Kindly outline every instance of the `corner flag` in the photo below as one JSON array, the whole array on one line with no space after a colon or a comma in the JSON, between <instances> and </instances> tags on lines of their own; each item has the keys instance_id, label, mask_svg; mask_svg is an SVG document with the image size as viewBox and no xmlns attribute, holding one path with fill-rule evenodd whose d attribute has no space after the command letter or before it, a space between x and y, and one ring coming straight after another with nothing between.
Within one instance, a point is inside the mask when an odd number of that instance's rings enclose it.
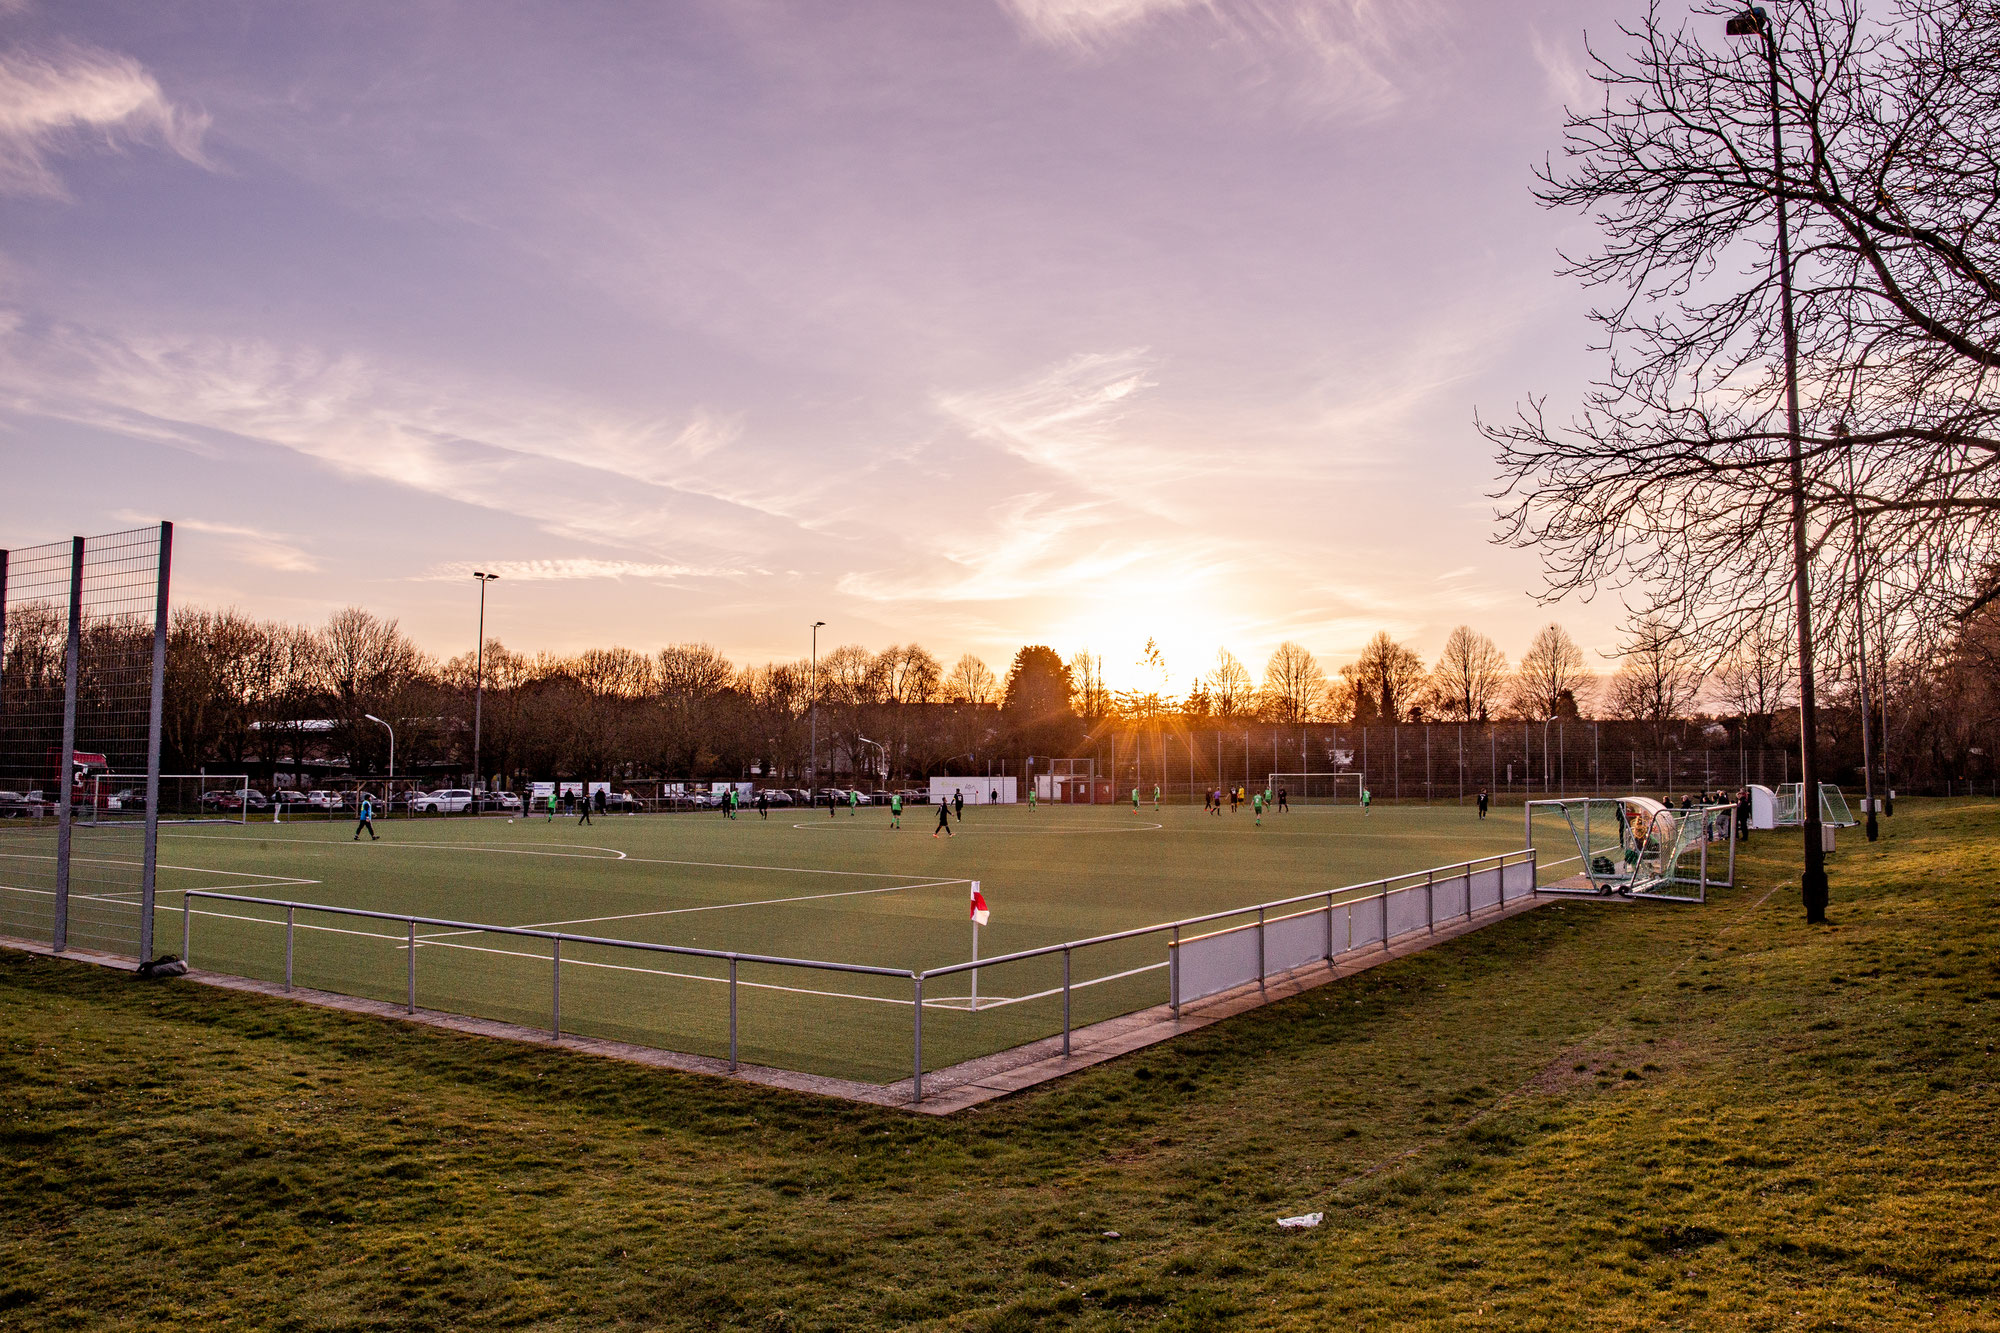
<instances>
[{"instance_id":1,"label":"corner flag","mask_svg":"<svg viewBox=\"0 0 2000 1333\"><path fill-rule=\"evenodd\" d=\"M982 925L987 923L990 915L986 901L981 893L979 881L972 881L970 888L970 918L975 924Z\"/></svg>"}]
</instances>

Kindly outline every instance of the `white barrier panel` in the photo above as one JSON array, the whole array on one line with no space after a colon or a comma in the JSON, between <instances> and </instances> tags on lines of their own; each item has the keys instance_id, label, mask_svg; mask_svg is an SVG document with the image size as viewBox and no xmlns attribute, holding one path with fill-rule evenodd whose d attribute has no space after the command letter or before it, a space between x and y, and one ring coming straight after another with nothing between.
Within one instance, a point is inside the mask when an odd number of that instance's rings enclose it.
<instances>
[{"instance_id":1,"label":"white barrier panel","mask_svg":"<svg viewBox=\"0 0 2000 1333\"><path fill-rule=\"evenodd\" d=\"M1469 914L1468 882L1464 874L1447 879L1436 880L1434 886L1434 900L1436 917L1440 920L1463 917Z\"/></svg>"},{"instance_id":2,"label":"white barrier panel","mask_svg":"<svg viewBox=\"0 0 2000 1333\"><path fill-rule=\"evenodd\" d=\"M1378 898L1373 900L1355 903L1350 908L1352 924L1351 943L1357 948L1367 945L1379 945L1384 941L1385 900Z\"/></svg>"},{"instance_id":3,"label":"white barrier panel","mask_svg":"<svg viewBox=\"0 0 2000 1333\"><path fill-rule=\"evenodd\" d=\"M1181 941L1175 952L1178 959L1178 1002L1182 1004L1259 980L1257 932L1254 923L1248 929L1240 928Z\"/></svg>"},{"instance_id":4,"label":"white barrier panel","mask_svg":"<svg viewBox=\"0 0 2000 1333\"><path fill-rule=\"evenodd\" d=\"M1502 889L1502 871L1497 867L1471 872L1471 897L1474 910L1483 910L1500 905Z\"/></svg>"},{"instance_id":5,"label":"white barrier panel","mask_svg":"<svg viewBox=\"0 0 2000 1333\"><path fill-rule=\"evenodd\" d=\"M1329 955L1327 925L1328 915L1325 907L1290 916L1267 920L1264 961L1266 975L1273 975L1325 959ZM1345 948L1344 937L1333 941L1333 950Z\"/></svg>"},{"instance_id":6,"label":"white barrier panel","mask_svg":"<svg viewBox=\"0 0 2000 1333\"><path fill-rule=\"evenodd\" d=\"M1394 891L1387 895L1388 911L1388 934L1391 939L1413 931L1427 929L1430 924L1426 890L1422 884L1411 888Z\"/></svg>"},{"instance_id":7,"label":"white barrier panel","mask_svg":"<svg viewBox=\"0 0 2000 1333\"><path fill-rule=\"evenodd\" d=\"M1508 864L1501 868L1502 882L1502 902L1508 902L1532 894L1535 888L1535 863L1531 861L1522 861Z\"/></svg>"}]
</instances>

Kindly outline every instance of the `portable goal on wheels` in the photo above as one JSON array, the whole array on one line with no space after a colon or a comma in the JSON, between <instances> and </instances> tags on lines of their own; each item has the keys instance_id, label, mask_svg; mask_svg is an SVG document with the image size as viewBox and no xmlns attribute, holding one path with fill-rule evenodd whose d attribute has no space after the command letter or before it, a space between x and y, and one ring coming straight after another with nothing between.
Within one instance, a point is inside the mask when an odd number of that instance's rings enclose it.
<instances>
[{"instance_id":1,"label":"portable goal on wheels","mask_svg":"<svg viewBox=\"0 0 2000 1333\"><path fill-rule=\"evenodd\" d=\"M1267 776L1267 788L1275 795L1281 788L1287 793L1287 804L1340 805L1359 805L1363 775L1358 772L1334 773L1272 773Z\"/></svg>"},{"instance_id":2,"label":"portable goal on wheels","mask_svg":"<svg viewBox=\"0 0 2000 1333\"><path fill-rule=\"evenodd\" d=\"M1530 801L1524 814L1528 844L1535 848L1538 830L1544 846L1557 839L1575 848L1574 859L1537 856L1538 868L1560 870L1575 864L1577 871L1538 887L1540 892L1625 896L1687 902L1704 902L1707 888L1733 885L1737 825L1735 804L1677 808L1641 796Z\"/></svg>"},{"instance_id":3,"label":"portable goal on wheels","mask_svg":"<svg viewBox=\"0 0 2000 1333\"><path fill-rule=\"evenodd\" d=\"M1795 827L1803 824L1804 800L1804 783L1788 783L1777 787L1774 824L1778 827ZM1843 792L1836 784L1822 782L1820 786L1821 810L1821 823L1838 828L1854 827L1856 823Z\"/></svg>"}]
</instances>

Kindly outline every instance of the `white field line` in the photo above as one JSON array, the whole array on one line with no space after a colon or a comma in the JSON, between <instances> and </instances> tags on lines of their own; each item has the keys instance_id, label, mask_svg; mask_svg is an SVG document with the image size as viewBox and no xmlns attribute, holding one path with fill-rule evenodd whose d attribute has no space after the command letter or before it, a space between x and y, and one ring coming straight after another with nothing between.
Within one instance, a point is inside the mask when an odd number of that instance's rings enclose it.
<instances>
[{"instance_id":1,"label":"white field line","mask_svg":"<svg viewBox=\"0 0 2000 1333\"><path fill-rule=\"evenodd\" d=\"M559 846L589 851L610 853L608 856L577 856L573 852L540 850L531 848L510 848L468 843L440 844L409 842L396 839L386 839L392 846L402 848L548 857L561 859L628 860L627 853L617 849L585 844L559 844ZM256 836L247 838L252 841L321 846L331 846L355 840L334 838L289 838ZM167 836L179 838L217 840L242 843L246 837L220 837L212 835L175 833Z\"/></svg>"},{"instance_id":2,"label":"white field line","mask_svg":"<svg viewBox=\"0 0 2000 1333\"><path fill-rule=\"evenodd\" d=\"M605 916L530 923L515 928L525 929L545 929L564 926L630 920L670 915L716 911L896 892L906 890L948 886L967 883L965 879L945 879L919 883L738 902L733 902ZM436 940L461 935L482 933L468 930L452 930L418 935L419 940Z\"/></svg>"},{"instance_id":3,"label":"white field line","mask_svg":"<svg viewBox=\"0 0 2000 1333\"><path fill-rule=\"evenodd\" d=\"M1073 991L1169 967L1168 962L1163 961L1104 976L1073 982L1069 988ZM1038 992L1011 997L980 998L979 1009L996 1008L1062 994L1062 987L1058 986ZM959 997L944 997L924 1001L927 1007L933 1005L972 1012L969 996Z\"/></svg>"},{"instance_id":4,"label":"white field line","mask_svg":"<svg viewBox=\"0 0 2000 1333\"><path fill-rule=\"evenodd\" d=\"M1164 824L1149 822L1120 828L1102 828L1083 825L1052 825L1029 828L997 828L979 830L984 835L1045 834L1077 835L1082 834L1114 834L1161 830ZM841 831L842 827L835 820L824 823L795 823L791 827L802 830ZM867 832L870 826L862 826L851 831Z\"/></svg>"},{"instance_id":5,"label":"white field line","mask_svg":"<svg viewBox=\"0 0 2000 1333\"><path fill-rule=\"evenodd\" d=\"M203 874L220 874L240 878L260 879L285 882L317 883L317 880L300 880L295 877L264 874L257 872L240 872L211 867L199 867L175 865L160 863L157 868ZM143 861L98 858L72 857L72 864L82 863L143 867ZM58 859L52 855L0 852L0 859L32 859L52 861Z\"/></svg>"}]
</instances>

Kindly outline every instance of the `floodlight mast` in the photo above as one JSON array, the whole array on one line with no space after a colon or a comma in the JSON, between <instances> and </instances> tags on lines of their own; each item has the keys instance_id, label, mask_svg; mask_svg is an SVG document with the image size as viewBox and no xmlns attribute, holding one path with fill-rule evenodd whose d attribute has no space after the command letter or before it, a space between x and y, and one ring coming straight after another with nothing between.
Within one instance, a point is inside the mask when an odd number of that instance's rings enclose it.
<instances>
[{"instance_id":1,"label":"floodlight mast","mask_svg":"<svg viewBox=\"0 0 2000 1333\"><path fill-rule=\"evenodd\" d=\"M1788 455L1800 680L1803 848L1802 897L1808 923L1824 923L1829 895L1823 839L1816 748L1817 719L1810 595L1809 548L1805 502L1797 368L1797 334L1794 311L1781 112L1778 51L1769 15L1762 6L1754 6L1726 20L1727 35L1762 38L1768 70L1773 160L1772 192L1777 224L1787 420Z\"/></svg>"},{"instance_id":2,"label":"floodlight mast","mask_svg":"<svg viewBox=\"0 0 2000 1333\"><path fill-rule=\"evenodd\" d=\"M365 719L384 726L389 734L390 745L388 769L388 779L391 787L390 798L393 798L394 759L395 755L395 734L393 726L378 716L371 714L364 714Z\"/></svg>"},{"instance_id":3,"label":"floodlight mast","mask_svg":"<svg viewBox=\"0 0 2000 1333\"><path fill-rule=\"evenodd\" d=\"M812 625L812 662L809 699L810 723L810 745L807 771L809 800L817 800L816 762L817 758L817 703L818 699L817 680L817 630L827 624L823 621L814 621Z\"/></svg>"},{"instance_id":4,"label":"floodlight mast","mask_svg":"<svg viewBox=\"0 0 2000 1333\"><path fill-rule=\"evenodd\" d=\"M498 574L474 571L472 576L479 581L480 595L475 675L475 728L472 769L472 776L476 810L482 807L480 766L483 687L484 604L487 584L500 578Z\"/></svg>"}]
</instances>

